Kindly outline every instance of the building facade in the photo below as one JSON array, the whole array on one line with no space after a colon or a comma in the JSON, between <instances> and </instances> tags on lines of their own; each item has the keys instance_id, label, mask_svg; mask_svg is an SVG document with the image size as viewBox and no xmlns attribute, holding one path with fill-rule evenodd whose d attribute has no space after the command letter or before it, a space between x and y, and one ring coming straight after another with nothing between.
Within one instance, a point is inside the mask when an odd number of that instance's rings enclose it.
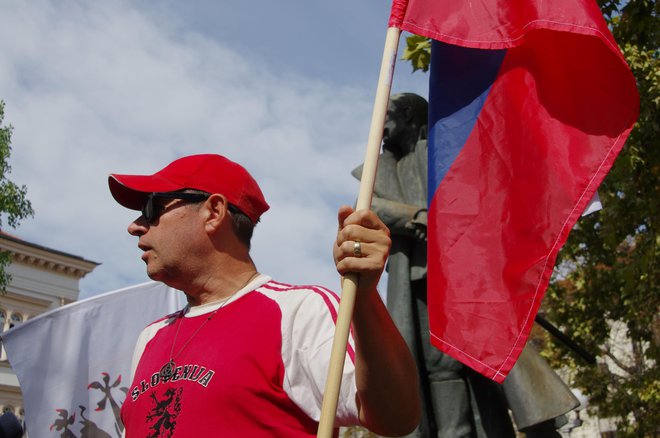
<instances>
[{"instance_id":1,"label":"building facade","mask_svg":"<svg viewBox=\"0 0 660 438\"><path fill-rule=\"evenodd\" d=\"M0 251L10 253L12 262L5 270L11 277L10 283L0 294L0 331L3 332L36 316L77 300L80 292L79 281L99 264L76 256L28 242L0 231ZM22 421L24 416L22 398L18 381L9 364L3 346L0 356L0 410L3 413L11 410Z\"/></svg>"}]
</instances>

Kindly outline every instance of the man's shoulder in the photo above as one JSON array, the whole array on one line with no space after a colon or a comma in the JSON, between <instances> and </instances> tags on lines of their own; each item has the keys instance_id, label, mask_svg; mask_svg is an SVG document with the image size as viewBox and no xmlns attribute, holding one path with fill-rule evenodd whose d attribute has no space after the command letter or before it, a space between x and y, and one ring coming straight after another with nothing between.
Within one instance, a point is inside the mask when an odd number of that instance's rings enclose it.
<instances>
[{"instance_id":1,"label":"man's shoulder","mask_svg":"<svg viewBox=\"0 0 660 438\"><path fill-rule=\"evenodd\" d=\"M327 288L317 285L294 285L274 281L270 281L254 291L260 293L276 305L279 311L283 339L288 339L289 345L297 345L296 349L303 351L309 348L314 350L327 340L332 338L334 331L334 325L338 314L339 296Z\"/></svg>"},{"instance_id":2,"label":"man's shoulder","mask_svg":"<svg viewBox=\"0 0 660 438\"><path fill-rule=\"evenodd\" d=\"M150 325L158 324L162 323L166 323L173 320L178 316L179 316L182 311L181 310L177 310L160 318L152 322Z\"/></svg>"},{"instance_id":3,"label":"man's shoulder","mask_svg":"<svg viewBox=\"0 0 660 438\"><path fill-rule=\"evenodd\" d=\"M180 313L182 311L178 310L153 321L146 326L143 330L143 332L148 331L157 331L162 328L172 323Z\"/></svg>"},{"instance_id":4,"label":"man's shoulder","mask_svg":"<svg viewBox=\"0 0 660 438\"><path fill-rule=\"evenodd\" d=\"M270 280L254 290L260 293L275 301L281 306L291 308L309 307L330 308L337 308L339 301L339 297L336 293L325 287L317 285L294 285Z\"/></svg>"},{"instance_id":5,"label":"man's shoulder","mask_svg":"<svg viewBox=\"0 0 660 438\"><path fill-rule=\"evenodd\" d=\"M272 279L254 290L276 297L298 296L302 297L309 296L337 296L334 292L327 288L319 285L296 285L279 282Z\"/></svg>"}]
</instances>

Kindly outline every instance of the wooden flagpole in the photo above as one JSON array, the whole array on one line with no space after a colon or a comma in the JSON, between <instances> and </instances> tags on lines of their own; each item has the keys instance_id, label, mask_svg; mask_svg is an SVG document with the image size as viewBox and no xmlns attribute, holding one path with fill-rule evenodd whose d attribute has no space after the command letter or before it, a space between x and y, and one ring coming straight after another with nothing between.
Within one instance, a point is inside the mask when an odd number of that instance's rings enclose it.
<instances>
[{"instance_id":1,"label":"wooden flagpole","mask_svg":"<svg viewBox=\"0 0 660 438\"><path fill-rule=\"evenodd\" d=\"M373 110L359 193L355 210L370 209L385 120L398 48L400 29L390 26L387 31L379 78ZM346 348L353 312L359 276L355 274L348 274L344 278L330 360L317 437L322 438L332 438L342 375L346 352Z\"/></svg>"}]
</instances>

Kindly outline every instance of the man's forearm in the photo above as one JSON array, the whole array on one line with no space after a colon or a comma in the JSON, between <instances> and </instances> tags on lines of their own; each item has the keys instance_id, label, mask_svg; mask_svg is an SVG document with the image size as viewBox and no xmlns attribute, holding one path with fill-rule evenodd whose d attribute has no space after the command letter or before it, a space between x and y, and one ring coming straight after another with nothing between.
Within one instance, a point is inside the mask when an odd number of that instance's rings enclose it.
<instances>
[{"instance_id":1,"label":"man's forearm","mask_svg":"<svg viewBox=\"0 0 660 438\"><path fill-rule=\"evenodd\" d=\"M356 300L353 321L353 327L356 346L356 381L358 393L358 404L362 425L378 435L392 436L400 436L411 432L418 425L420 414L420 400L417 370L413 357L391 318L378 294L374 290L367 299Z\"/></svg>"}]
</instances>

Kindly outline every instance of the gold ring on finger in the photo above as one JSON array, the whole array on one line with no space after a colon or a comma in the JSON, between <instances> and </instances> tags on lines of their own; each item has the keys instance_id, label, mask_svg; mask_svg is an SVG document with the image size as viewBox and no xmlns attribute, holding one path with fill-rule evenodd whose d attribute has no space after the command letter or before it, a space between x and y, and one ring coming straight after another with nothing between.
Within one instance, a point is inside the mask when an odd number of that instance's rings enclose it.
<instances>
[{"instance_id":1,"label":"gold ring on finger","mask_svg":"<svg viewBox=\"0 0 660 438\"><path fill-rule=\"evenodd\" d=\"M356 241L354 244L353 253L355 257L362 257L361 243Z\"/></svg>"}]
</instances>

